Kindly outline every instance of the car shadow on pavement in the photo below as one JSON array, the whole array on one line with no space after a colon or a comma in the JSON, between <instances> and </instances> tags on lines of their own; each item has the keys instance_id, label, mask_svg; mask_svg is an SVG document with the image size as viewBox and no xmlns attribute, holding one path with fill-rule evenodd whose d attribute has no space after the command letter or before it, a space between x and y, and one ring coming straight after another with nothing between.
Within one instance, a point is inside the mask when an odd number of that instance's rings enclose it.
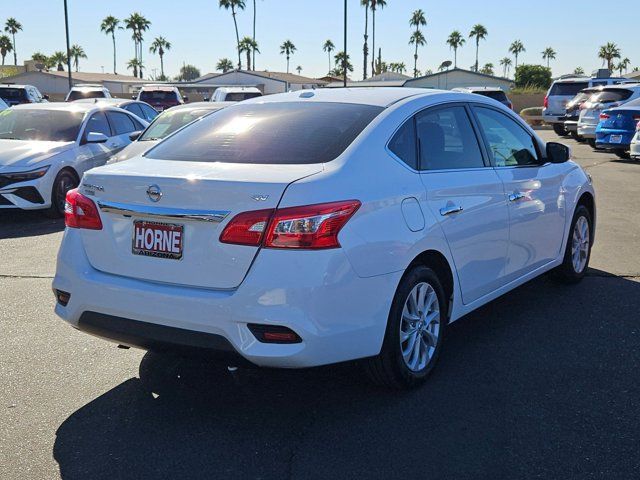
<instances>
[{"instance_id":1,"label":"car shadow on pavement","mask_svg":"<svg viewBox=\"0 0 640 480\"><path fill-rule=\"evenodd\" d=\"M62 231L65 227L64 219L53 219L47 218L41 211L33 211L15 210L0 210L0 239L13 238L19 238L43 235Z\"/></svg>"},{"instance_id":2,"label":"car shadow on pavement","mask_svg":"<svg viewBox=\"0 0 640 480\"><path fill-rule=\"evenodd\" d=\"M147 353L140 364L140 378L129 379L74 412L58 427L53 453L63 479L144 478L420 478L637 478L640 454L636 444L640 436L638 367L640 363L640 283L593 269L581 285L559 285L544 277L531 282L451 325L440 363L424 387L410 392L390 392L368 385L356 363L298 371L243 369L231 373L223 366Z\"/></svg>"}]
</instances>

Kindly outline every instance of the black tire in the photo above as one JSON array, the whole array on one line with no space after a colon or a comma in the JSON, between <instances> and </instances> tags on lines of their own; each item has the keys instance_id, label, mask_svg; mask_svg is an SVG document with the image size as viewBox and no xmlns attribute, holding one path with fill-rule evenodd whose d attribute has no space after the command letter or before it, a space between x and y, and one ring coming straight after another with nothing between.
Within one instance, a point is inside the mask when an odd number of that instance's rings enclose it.
<instances>
[{"instance_id":1,"label":"black tire","mask_svg":"<svg viewBox=\"0 0 640 480\"><path fill-rule=\"evenodd\" d=\"M586 141L587 140L583 137L577 134L576 135L576 141L580 143L585 143Z\"/></svg>"},{"instance_id":2,"label":"black tire","mask_svg":"<svg viewBox=\"0 0 640 480\"><path fill-rule=\"evenodd\" d=\"M435 272L430 268L420 265L413 268L406 273L398 286L389 314L385 336L380 354L365 361L365 368L372 381L379 385L392 389L404 389L415 388L423 383L436 364L440 354L448 320L448 301L445 295L442 285ZM435 349L424 367L416 371L410 369L404 359L400 340L403 310L410 294L419 283L426 283L432 287L437 297L437 301L440 314L439 327Z\"/></svg>"},{"instance_id":3,"label":"black tire","mask_svg":"<svg viewBox=\"0 0 640 480\"><path fill-rule=\"evenodd\" d=\"M631 158L630 152L628 151L620 150L616 150L614 153L618 158L627 160Z\"/></svg>"},{"instance_id":4,"label":"black tire","mask_svg":"<svg viewBox=\"0 0 640 480\"><path fill-rule=\"evenodd\" d=\"M588 209L584 205L579 205L576 209L573 217L562 264L553 271L553 277L564 283L574 284L582 280L586 274L589 266L590 257L593 240L593 227L591 215ZM574 231L578 222L581 217L585 217L589 231L589 243L586 255L586 262L581 271L577 271L574 265L572 254L572 250Z\"/></svg>"},{"instance_id":5,"label":"black tire","mask_svg":"<svg viewBox=\"0 0 640 480\"><path fill-rule=\"evenodd\" d=\"M553 125L553 129L556 134L560 136L564 136L567 135L567 132L563 124L558 123L554 123Z\"/></svg>"},{"instance_id":6,"label":"black tire","mask_svg":"<svg viewBox=\"0 0 640 480\"><path fill-rule=\"evenodd\" d=\"M572 131L570 132L569 133L571 138L574 140L579 142L580 140L578 135L577 132L573 131Z\"/></svg>"},{"instance_id":7,"label":"black tire","mask_svg":"<svg viewBox=\"0 0 640 480\"><path fill-rule=\"evenodd\" d=\"M589 146L593 149L596 149L596 140L594 139L588 139L587 141Z\"/></svg>"},{"instance_id":8,"label":"black tire","mask_svg":"<svg viewBox=\"0 0 640 480\"><path fill-rule=\"evenodd\" d=\"M51 197L52 203L50 208L44 211L45 215L50 218L60 218L64 216L66 193L70 190L77 187L79 183L75 174L68 170L62 170L56 177L53 184Z\"/></svg>"}]
</instances>

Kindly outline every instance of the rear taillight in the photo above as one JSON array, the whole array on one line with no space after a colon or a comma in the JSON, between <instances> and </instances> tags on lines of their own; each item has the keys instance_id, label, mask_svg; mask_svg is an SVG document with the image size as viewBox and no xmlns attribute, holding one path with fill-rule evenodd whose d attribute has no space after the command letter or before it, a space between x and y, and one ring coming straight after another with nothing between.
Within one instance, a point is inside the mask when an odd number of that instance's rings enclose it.
<instances>
[{"instance_id":1,"label":"rear taillight","mask_svg":"<svg viewBox=\"0 0 640 480\"><path fill-rule=\"evenodd\" d=\"M220 237L220 242L244 245L261 246L268 248L317 249L339 248L338 237L340 231L362 204L356 200L352 200L304 206L242 213L233 218L225 228Z\"/></svg>"},{"instance_id":2,"label":"rear taillight","mask_svg":"<svg viewBox=\"0 0 640 480\"><path fill-rule=\"evenodd\" d=\"M636 130L640 132L640 121L638 121L636 128Z\"/></svg>"},{"instance_id":3,"label":"rear taillight","mask_svg":"<svg viewBox=\"0 0 640 480\"><path fill-rule=\"evenodd\" d=\"M640 122L640 115L633 115L633 121Z\"/></svg>"},{"instance_id":4,"label":"rear taillight","mask_svg":"<svg viewBox=\"0 0 640 480\"><path fill-rule=\"evenodd\" d=\"M79 193L77 189L73 189L68 192L66 196L65 211L65 223L67 227L74 228L97 230L102 230L102 224L97 207L93 201L87 197Z\"/></svg>"},{"instance_id":5,"label":"rear taillight","mask_svg":"<svg viewBox=\"0 0 640 480\"><path fill-rule=\"evenodd\" d=\"M602 120L606 120L610 118L610 115L609 115L605 113L601 113L599 116L599 119Z\"/></svg>"},{"instance_id":6,"label":"rear taillight","mask_svg":"<svg viewBox=\"0 0 640 480\"><path fill-rule=\"evenodd\" d=\"M544 103L543 104L545 109L548 108L548 96L545 96L544 101Z\"/></svg>"}]
</instances>

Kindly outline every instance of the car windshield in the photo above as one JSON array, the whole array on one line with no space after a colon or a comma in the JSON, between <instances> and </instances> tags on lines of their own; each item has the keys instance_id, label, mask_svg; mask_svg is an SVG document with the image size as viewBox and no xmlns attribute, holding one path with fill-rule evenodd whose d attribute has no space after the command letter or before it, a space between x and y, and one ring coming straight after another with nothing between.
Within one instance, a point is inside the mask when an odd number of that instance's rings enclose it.
<instances>
[{"instance_id":1,"label":"car windshield","mask_svg":"<svg viewBox=\"0 0 640 480\"><path fill-rule=\"evenodd\" d=\"M21 88L12 88L0 87L0 98L10 100L22 100L26 98L26 93L25 89Z\"/></svg>"},{"instance_id":2,"label":"car windshield","mask_svg":"<svg viewBox=\"0 0 640 480\"><path fill-rule=\"evenodd\" d=\"M209 162L264 164L309 164L329 162L339 156L374 118L382 111L382 107L366 105L317 102L276 102L263 104L237 104L207 117L167 139L150 151L146 156L154 159Z\"/></svg>"},{"instance_id":3,"label":"car windshield","mask_svg":"<svg viewBox=\"0 0 640 480\"><path fill-rule=\"evenodd\" d=\"M141 92L140 96L140 100L148 102L169 101L177 101L177 96L174 91L156 90L150 91L146 90Z\"/></svg>"},{"instance_id":4,"label":"car windshield","mask_svg":"<svg viewBox=\"0 0 640 480\"><path fill-rule=\"evenodd\" d=\"M626 100L632 96L633 92L632 90L624 89L605 89L597 93L594 93L589 100L590 102L595 103L611 103L618 102Z\"/></svg>"},{"instance_id":5,"label":"car windshield","mask_svg":"<svg viewBox=\"0 0 640 480\"><path fill-rule=\"evenodd\" d=\"M549 95L568 96L575 96L579 91L584 89L588 87L588 82L555 82L552 87Z\"/></svg>"},{"instance_id":6,"label":"car windshield","mask_svg":"<svg viewBox=\"0 0 640 480\"><path fill-rule=\"evenodd\" d=\"M508 100L506 94L502 91L476 91L478 92L473 92L484 96L487 97L494 99L500 102L505 102Z\"/></svg>"},{"instance_id":7,"label":"car windshield","mask_svg":"<svg viewBox=\"0 0 640 480\"><path fill-rule=\"evenodd\" d=\"M165 112L156 117L154 120L139 138L140 141L158 140L162 139L193 121L217 110L218 109L212 109L175 110L172 109Z\"/></svg>"},{"instance_id":8,"label":"car windshield","mask_svg":"<svg viewBox=\"0 0 640 480\"><path fill-rule=\"evenodd\" d=\"M241 101L262 96L261 93L255 92L230 92L225 95L225 101Z\"/></svg>"},{"instance_id":9,"label":"car windshield","mask_svg":"<svg viewBox=\"0 0 640 480\"><path fill-rule=\"evenodd\" d=\"M0 139L25 140L51 141L68 142L75 141L78 135L84 114L79 112L39 109L18 109L12 108L0 112Z\"/></svg>"},{"instance_id":10,"label":"car windshield","mask_svg":"<svg viewBox=\"0 0 640 480\"><path fill-rule=\"evenodd\" d=\"M80 99L91 98L103 98L105 97L104 93L100 90L96 90L84 91L74 90L69 93L67 101L72 101Z\"/></svg>"}]
</instances>

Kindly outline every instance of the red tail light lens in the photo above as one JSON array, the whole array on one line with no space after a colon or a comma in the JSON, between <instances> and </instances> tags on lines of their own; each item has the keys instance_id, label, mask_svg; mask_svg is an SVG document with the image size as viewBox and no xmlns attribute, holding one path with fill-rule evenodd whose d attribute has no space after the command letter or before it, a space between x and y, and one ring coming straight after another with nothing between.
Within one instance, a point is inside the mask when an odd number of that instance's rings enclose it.
<instances>
[{"instance_id":1,"label":"red tail light lens","mask_svg":"<svg viewBox=\"0 0 640 480\"><path fill-rule=\"evenodd\" d=\"M267 210L251 211L238 214L227 225L221 234L220 241L224 243L253 246L257 246L261 245L263 237L270 219L274 211L272 208Z\"/></svg>"},{"instance_id":2,"label":"red tail light lens","mask_svg":"<svg viewBox=\"0 0 640 480\"><path fill-rule=\"evenodd\" d=\"M73 189L68 192L66 196L65 211L65 223L67 227L74 228L97 230L101 230L103 226L101 220L97 207L93 201L87 197L79 193L77 189Z\"/></svg>"},{"instance_id":3,"label":"red tail light lens","mask_svg":"<svg viewBox=\"0 0 640 480\"><path fill-rule=\"evenodd\" d=\"M599 119L602 120L606 120L610 118L610 115L609 115L605 113L601 113L599 116Z\"/></svg>"},{"instance_id":4,"label":"red tail light lens","mask_svg":"<svg viewBox=\"0 0 640 480\"><path fill-rule=\"evenodd\" d=\"M640 131L640 121L639 121L636 127L636 130L639 131Z\"/></svg>"},{"instance_id":5,"label":"red tail light lens","mask_svg":"<svg viewBox=\"0 0 640 480\"><path fill-rule=\"evenodd\" d=\"M338 235L340 231L362 204L356 200L345 201L271 210L265 210L241 213L232 219L227 225L219 238L222 243L256 246L262 245L266 248L319 249L339 248Z\"/></svg>"},{"instance_id":6,"label":"red tail light lens","mask_svg":"<svg viewBox=\"0 0 640 480\"><path fill-rule=\"evenodd\" d=\"M548 96L545 96L544 101L544 103L543 104L545 109L548 108Z\"/></svg>"}]
</instances>

